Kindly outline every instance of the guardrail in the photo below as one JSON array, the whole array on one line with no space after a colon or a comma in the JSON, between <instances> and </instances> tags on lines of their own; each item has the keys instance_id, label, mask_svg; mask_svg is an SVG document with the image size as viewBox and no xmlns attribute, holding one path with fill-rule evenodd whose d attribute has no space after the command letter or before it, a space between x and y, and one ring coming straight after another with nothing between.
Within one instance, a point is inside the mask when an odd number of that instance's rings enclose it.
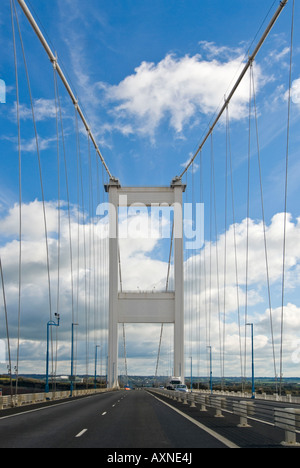
<instances>
[{"instance_id":1,"label":"guardrail","mask_svg":"<svg viewBox=\"0 0 300 468\"><path fill-rule=\"evenodd\" d=\"M280 408L275 408L275 426L280 428L285 431L285 440L282 445L291 446L300 445L300 444L297 444L296 435L300 428L300 409Z\"/></svg>"},{"instance_id":2,"label":"guardrail","mask_svg":"<svg viewBox=\"0 0 300 468\"><path fill-rule=\"evenodd\" d=\"M195 408L199 408L200 412L206 412L210 409L214 409L215 413L214 417L218 418L222 418L226 417L226 413L232 414L239 417L239 424L236 425L241 428L250 428L251 420L270 425L284 430L285 434L285 438L281 445L290 446L298 446L297 439L297 433L300 433L300 408L294 408L276 407L276 403L266 402L259 400L241 400L230 397L224 397L203 393L187 393L176 391L157 389L151 389L153 392L177 401Z\"/></svg>"},{"instance_id":3,"label":"guardrail","mask_svg":"<svg viewBox=\"0 0 300 468\"><path fill-rule=\"evenodd\" d=\"M285 403L300 404L300 397L294 396L290 394L286 395L280 395L276 393L272 394L273 395L264 393L261 394L255 393L255 400L274 401ZM252 393L244 392L225 391L219 390L220 391L214 390L212 394L210 390L193 390L193 393L197 393L218 396L233 397L251 399L252 397Z\"/></svg>"},{"instance_id":4,"label":"guardrail","mask_svg":"<svg viewBox=\"0 0 300 468\"><path fill-rule=\"evenodd\" d=\"M46 402L47 401L54 401L59 400L66 399L70 398L70 391L59 391L55 392L45 393L21 394L12 396L0 396L0 410L1 410L13 407L18 407ZM84 390L73 390L73 397L85 396L108 392L113 390L109 389L86 389Z\"/></svg>"}]
</instances>

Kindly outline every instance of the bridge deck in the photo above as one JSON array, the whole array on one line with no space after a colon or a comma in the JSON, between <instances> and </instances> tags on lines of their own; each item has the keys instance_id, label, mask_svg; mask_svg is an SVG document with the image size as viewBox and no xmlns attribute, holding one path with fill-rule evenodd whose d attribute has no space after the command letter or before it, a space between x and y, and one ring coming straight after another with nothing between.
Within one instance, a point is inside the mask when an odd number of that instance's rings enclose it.
<instances>
[{"instance_id":1,"label":"bridge deck","mask_svg":"<svg viewBox=\"0 0 300 468\"><path fill-rule=\"evenodd\" d=\"M44 407L34 407L15 410L2 411L0 417L0 448L94 448L137 449L141 448L160 449L222 448L233 447L249 448L258 447L281 447L282 431L271 426L253 422L251 428L241 429L237 427L237 417L229 414L223 419L216 419L212 410L205 413L200 412L198 408L190 408L180 403L172 402L161 396L157 397L145 391L123 392L119 391L82 399L68 401Z\"/></svg>"}]
</instances>

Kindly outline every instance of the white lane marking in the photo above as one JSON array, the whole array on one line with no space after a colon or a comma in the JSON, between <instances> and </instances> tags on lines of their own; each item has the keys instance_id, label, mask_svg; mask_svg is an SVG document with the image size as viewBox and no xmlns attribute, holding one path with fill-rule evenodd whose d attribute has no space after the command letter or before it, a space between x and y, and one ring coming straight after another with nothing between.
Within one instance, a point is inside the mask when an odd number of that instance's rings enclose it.
<instances>
[{"instance_id":1,"label":"white lane marking","mask_svg":"<svg viewBox=\"0 0 300 468\"><path fill-rule=\"evenodd\" d=\"M83 435L89 430L87 429L83 429L80 433L75 436L77 438L79 438Z\"/></svg>"},{"instance_id":2,"label":"white lane marking","mask_svg":"<svg viewBox=\"0 0 300 468\"><path fill-rule=\"evenodd\" d=\"M202 430L206 432L213 437L218 440L222 443L229 448L235 448L237 449L241 447L239 447L231 441L220 435L216 432L210 429L197 421L189 416L185 414L176 408L167 403L151 393L147 393L149 394L159 401L167 406L182 416L197 426Z\"/></svg>"},{"instance_id":3,"label":"white lane marking","mask_svg":"<svg viewBox=\"0 0 300 468\"><path fill-rule=\"evenodd\" d=\"M104 412L103 414L102 412L102 416L106 415L107 413L108 412Z\"/></svg>"}]
</instances>

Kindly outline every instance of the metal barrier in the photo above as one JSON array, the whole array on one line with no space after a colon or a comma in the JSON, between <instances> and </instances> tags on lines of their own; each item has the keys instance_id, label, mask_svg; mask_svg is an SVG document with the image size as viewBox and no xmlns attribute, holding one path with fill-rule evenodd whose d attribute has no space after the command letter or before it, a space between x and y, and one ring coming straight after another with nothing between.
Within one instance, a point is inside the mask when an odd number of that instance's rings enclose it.
<instances>
[{"instance_id":1,"label":"metal barrier","mask_svg":"<svg viewBox=\"0 0 300 468\"><path fill-rule=\"evenodd\" d=\"M0 397L0 410L1 410L13 407L19 407L34 404L42 403L48 401L55 401L63 399L68 399L70 396L70 391L57 391L59 392L42 393L26 394L22 394L10 396L4 396ZM112 391L111 389L90 389L88 390L77 390L73 391L73 397L77 397L81 396L92 395Z\"/></svg>"},{"instance_id":2,"label":"metal barrier","mask_svg":"<svg viewBox=\"0 0 300 468\"><path fill-rule=\"evenodd\" d=\"M297 433L300 433L300 409L292 408L278 408L271 402L262 400L236 399L230 396L226 398L206 393L199 393L195 392L186 394L176 391L157 389L150 389L155 393L181 402L182 400L190 403L190 406L196 407L202 412L207 412L209 408L216 409L215 417L220 418L224 417L226 413L233 414L240 417L238 427L243 428L250 427L251 420L282 429L285 431L285 440L283 444L289 446L298 446L297 441Z\"/></svg>"},{"instance_id":3,"label":"metal barrier","mask_svg":"<svg viewBox=\"0 0 300 468\"><path fill-rule=\"evenodd\" d=\"M233 412L240 417L240 422L238 426L239 427L244 428L251 427L248 423L248 417L250 416L254 416L255 411L254 408L254 402L242 401L238 401L240 402L233 402Z\"/></svg>"},{"instance_id":4,"label":"metal barrier","mask_svg":"<svg viewBox=\"0 0 300 468\"><path fill-rule=\"evenodd\" d=\"M285 432L285 441L282 442L282 445L289 446L300 446L297 442L296 437L297 431L300 431L300 409L288 408L275 408L275 426L284 430Z\"/></svg>"},{"instance_id":5,"label":"metal barrier","mask_svg":"<svg viewBox=\"0 0 300 468\"><path fill-rule=\"evenodd\" d=\"M218 398L214 398L211 403L211 406L216 409L216 412L215 417L218 418L224 418L223 412L221 411L226 409L226 399L222 397L216 397Z\"/></svg>"}]
</instances>

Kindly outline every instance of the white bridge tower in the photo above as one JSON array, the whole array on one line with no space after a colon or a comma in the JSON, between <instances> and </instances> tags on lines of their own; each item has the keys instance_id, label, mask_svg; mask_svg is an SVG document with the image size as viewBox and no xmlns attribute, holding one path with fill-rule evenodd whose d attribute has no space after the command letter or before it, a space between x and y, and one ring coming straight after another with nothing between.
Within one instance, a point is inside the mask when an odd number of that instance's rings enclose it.
<instances>
[{"instance_id":1,"label":"white bridge tower","mask_svg":"<svg viewBox=\"0 0 300 468\"><path fill-rule=\"evenodd\" d=\"M113 179L106 187L109 197L110 212L109 217L110 228L109 251L109 336L108 359L108 387L113 388L118 388L118 323L174 323L174 374L184 382L184 285L183 262L183 193L186 187L180 179L175 179L169 187L140 187L122 188L118 180ZM166 292L128 293L119 291L119 240L118 235L119 207L132 206L160 207L174 207L174 292Z\"/></svg>"}]
</instances>

